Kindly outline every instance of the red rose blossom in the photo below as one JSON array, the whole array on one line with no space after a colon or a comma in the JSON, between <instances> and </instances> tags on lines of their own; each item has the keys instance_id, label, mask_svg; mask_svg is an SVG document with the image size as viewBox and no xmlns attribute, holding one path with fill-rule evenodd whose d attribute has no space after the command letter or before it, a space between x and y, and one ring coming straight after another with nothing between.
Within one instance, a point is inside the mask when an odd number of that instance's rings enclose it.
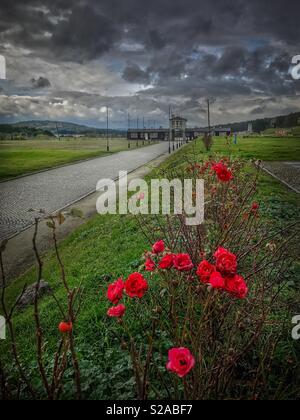
<instances>
[{"instance_id":1,"label":"red rose blossom","mask_svg":"<svg viewBox=\"0 0 300 420\"><path fill-rule=\"evenodd\" d=\"M113 284L109 285L107 293L107 298L114 304L118 304L120 300L121 300L123 296L124 284L123 280L121 278L116 281Z\"/></svg>"},{"instance_id":2,"label":"red rose blossom","mask_svg":"<svg viewBox=\"0 0 300 420\"><path fill-rule=\"evenodd\" d=\"M108 310L107 314L109 317L113 317L120 318L124 316L126 309L124 305L122 304L119 305L115 307L113 307Z\"/></svg>"},{"instance_id":3,"label":"red rose blossom","mask_svg":"<svg viewBox=\"0 0 300 420\"><path fill-rule=\"evenodd\" d=\"M166 366L168 370L173 372L177 374L181 379L185 376L192 370L195 365L195 360L189 349L181 347L182 348L174 348L169 350L167 366Z\"/></svg>"},{"instance_id":4,"label":"red rose blossom","mask_svg":"<svg viewBox=\"0 0 300 420\"><path fill-rule=\"evenodd\" d=\"M231 171L224 163L220 162L214 165L213 164L213 169L215 172L218 178L221 182L228 182L233 179L233 176Z\"/></svg>"},{"instance_id":5,"label":"red rose blossom","mask_svg":"<svg viewBox=\"0 0 300 420\"><path fill-rule=\"evenodd\" d=\"M67 333L72 331L73 330L73 326L72 322L61 322L58 327L58 328L61 333Z\"/></svg>"},{"instance_id":6,"label":"red rose blossom","mask_svg":"<svg viewBox=\"0 0 300 420\"><path fill-rule=\"evenodd\" d=\"M152 250L154 254L159 254L163 252L164 252L165 248L165 245L163 240L161 240L157 242L153 245Z\"/></svg>"},{"instance_id":7,"label":"red rose blossom","mask_svg":"<svg viewBox=\"0 0 300 420\"><path fill-rule=\"evenodd\" d=\"M224 275L232 275L236 274L237 266L237 259L236 255L233 254L224 248L220 247L216 252L214 256L216 260L216 267L218 271L219 271Z\"/></svg>"},{"instance_id":8,"label":"red rose blossom","mask_svg":"<svg viewBox=\"0 0 300 420\"><path fill-rule=\"evenodd\" d=\"M135 273L131 274L128 278L125 283L125 290L128 296L132 298L136 297L138 298L142 298L148 289L148 284L144 277L139 273Z\"/></svg>"},{"instance_id":9,"label":"red rose blossom","mask_svg":"<svg viewBox=\"0 0 300 420\"><path fill-rule=\"evenodd\" d=\"M174 255L174 266L177 270L182 271L188 271L192 270L194 266L189 255L187 254L176 254L178 255Z\"/></svg>"},{"instance_id":10,"label":"red rose blossom","mask_svg":"<svg viewBox=\"0 0 300 420\"><path fill-rule=\"evenodd\" d=\"M242 299L246 298L246 297L248 293L248 288L244 278L238 275L233 276L235 277L230 277L225 279L226 284L225 285L225 290L232 295L238 298Z\"/></svg>"},{"instance_id":11,"label":"red rose blossom","mask_svg":"<svg viewBox=\"0 0 300 420\"><path fill-rule=\"evenodd\" d=\"M225 280L219 272L214 272L210 277L210 278L209 282L214 289L224 289L225 287Z\"/></svg>"},{"instance_id":12,"label":"red rose blossom","mask_svg":"<svg viewBox=\"0 0 300 420\"><path fill-rule=\"evenodd\" d=\"M159 264L159 267L164 270L173 268L174 262L174 254L166 254L162 259Z\"/></svg>"},{"instance_id":13,"label":"red rose blossom","mask_svg":"<svg viewBox=\"0 0 300 420\"><path fill-rule=\"evenodd\" d=\"M259 203L255 202L252 204L251 212L255 215L257 215L260 207Z\"/></svg>"},{"instance_id":14,"label":"red rose blossom","mask_svg":"<svg viewBox=\"0 0 300 420\"><path fill-rule=\"evenodd\" d=\"M156 266L153 260L149 258L150 259L147 259L145 263L145 267L146 271L150 271L151 272L155 270Z\"/></svg>"},{"instance_id":15,"label":"red rose blossom","mask_svg":"<svg viewBox=\"0 0 300 420\"><path fill-rule=\"evenodd\" d=\"M200 280L204 283L209 283L210 278L212 273L216 271L216 267L208 262L209 261L203 260L199 265L196 273Z\"/></svg>"}]
</instances>

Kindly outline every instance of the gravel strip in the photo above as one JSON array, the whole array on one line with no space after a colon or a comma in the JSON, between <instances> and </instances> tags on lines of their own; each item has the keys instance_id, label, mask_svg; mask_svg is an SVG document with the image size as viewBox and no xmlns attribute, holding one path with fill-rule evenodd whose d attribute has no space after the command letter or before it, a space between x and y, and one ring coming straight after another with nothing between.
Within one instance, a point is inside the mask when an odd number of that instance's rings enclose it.
<instances>
[{"instance_id":1,"label":"gravel strip","mask_svg":"<svg viewBox=\"0 0 300 420\"><path fill-rule=\"evenodd\" d=\"M268 162L264 161L262 164L263 168L276 178L286 185L291 189L300 194L300 161L272 162Z\"/></svg>"}]
</instances>

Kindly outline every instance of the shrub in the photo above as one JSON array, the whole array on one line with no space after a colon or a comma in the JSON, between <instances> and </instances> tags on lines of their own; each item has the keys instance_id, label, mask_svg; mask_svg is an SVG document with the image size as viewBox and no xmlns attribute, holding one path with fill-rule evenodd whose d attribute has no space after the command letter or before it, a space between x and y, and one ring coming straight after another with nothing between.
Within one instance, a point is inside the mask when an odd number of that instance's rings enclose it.
<instances>
[{"instance_id":1,"label":"shrub","mask_svg":"<svg viewBox=\"0 0 300 420\"><path fill-rule=\"evenodd\" d=\"M142 399L152 398L199 399L251 399L266 398L278 390L272 381L275 355L280 341L285 337L290 319L284 309L282 294L286 286L284 278L293 260L293 241L296 237L295 226L291 226L285 231L274 232L263 217L259 204L255 199L259 171L247 168L243 162L224 159L218 162L211 160L203 164L197 163L189 166L188 173L206 180L206 193L205 224L198 226L185 226L185 215L148 218L141 218L141 227L149 240L149 250L145 254L145 264L140 274L134 273L136 290L144 290L140 295L124 292L124 305L118 319L121 343L130 352L137 388L137 398Z\"/></svg>"},{"instance_id":2,"label":"shrub","mask_svg":"<svg viewBox=\"0 0 300 420\"><path fill-rule=\"evenodd\" d=\"M208 152L212 149L213 143L213 136L207 133L205 133L203 139L202 137L202 141L207 152L208 150Z\"/></svg>"}]
</instances>

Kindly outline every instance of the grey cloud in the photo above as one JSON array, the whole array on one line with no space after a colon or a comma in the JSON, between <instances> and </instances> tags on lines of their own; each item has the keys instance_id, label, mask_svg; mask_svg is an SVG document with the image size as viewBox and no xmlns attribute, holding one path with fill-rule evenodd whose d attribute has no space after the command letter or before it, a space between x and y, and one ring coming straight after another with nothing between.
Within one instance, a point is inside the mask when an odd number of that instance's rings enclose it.
<instances>
[{"instance_id":1,"label":"grey cloud","mask_svg":"<svg viewBox=\"0 0 300 420\"><path fill-rule=\"evenodd\" d=\"M180 103L180 108L184 113L184 108L191 119L196 120L200 114L201 100L206 97L214 97L216 101L215 113L219 118L232 117L234 106L238 109L237 118L252 112L271 113L299 105L297 94L300 89L300 81L293 81L288 74L292 56L299 54L300 36L300 26L298 20L300 13L300 4L298 0L271 0L184 0L100 0L26 0L1 0L0 21L0 53L7 54L10 62L15 59L15 49L23 50L32 57L32 70L28 64L28 74L43 74L46 80L33 82L33 87L44 90L45 100L47 93L57 87L56 77L47 72L47 66L61 64L61 73L69 66L87 66L98 61L107 67L119 82L125 84L128 92L133 85L152 85L147 89L130 96L126 94L105 99L112 102L117 116L117 100L121 109L139 110L144 113L156 113L159 109L165 116L169 103ZM55 108L62 107L65 99L65 113L95 118L102 103L102 96L83 94L85 84L92 91L99 91L95 79L82 70L79 84L71 76L69 90L79 90L71 96L66 92L56 92L63 100ZM37 91L31 87L19 89L19 96L34 96ZM18 83L3 90L8 95L5 100L11 104L10 94L16 94ZM42 101L41 109L54 115L55 107ZM43 60L43 68L34 69L37 60ZM60 88L64 78L60 73ZM47 79L52 81L52 86L47 85ZM227 107L226 103L232 100L232 104ZM96 63L92 71L97 72ZM20 110L23 116L25 108Z\"/></svg>"},{"instance_id":2,"label":"grey cloud","mask_svg":"<svg viewBox=\"0 0 300 420\"><path fill-rule=\"evenodd\" d=\"M33 88L36 89L40 89L47 88L51 87L51 83L50 82L47 78L43 77L39 77L38 79L33 78L32 80L31 78L31 83Z\"/></svg>"},{"instance_id":3,"label":"grey cloud","mask_svg":"<svg viewBox=\"0 0 300 420\"><path fill-rule=\"evenodd\" d=\"M136 83L145 84L149 83L150 79L149 73L141 69L138 65L133 63L129 63L124 70L123 74L123 78L127 81Z\"/></svg>"},{"instance_id":4,"label":"grey cloud","mask_svg":"<svg viewBox=\"0 0 300 420\"><path fill-rule=\"evenodd\" d=\"M56 27L51 40L51 43L56 50L67 59L71 59L75 61L80 61L86 59L92 59L101 55L110 50L116 41L119 40L121 35L118 23L113 16L109 17L98 13L89 4L74 7L67 21L61 21Z\"/></svg>"}]
</instances>

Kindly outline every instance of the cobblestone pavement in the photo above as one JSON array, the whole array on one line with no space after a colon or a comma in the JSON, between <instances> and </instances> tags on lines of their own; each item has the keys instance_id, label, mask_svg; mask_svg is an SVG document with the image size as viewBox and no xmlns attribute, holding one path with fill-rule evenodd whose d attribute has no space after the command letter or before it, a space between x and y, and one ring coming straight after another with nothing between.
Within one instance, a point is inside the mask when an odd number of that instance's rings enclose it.
<instances>
[{"instance_id":1,"label":"cobblestone pavement","mask_svg":"<svg viewBox=\"0 0 300 420\"><path fill-rule=\"evenodd\" d=\"M106 157L102 157L79 163L31 175L17 179L0 183L0 240L8 238L19 232L32 224L40 209L44 209L50 213L63 208L95 190L98 181L104 178L115 179L121 170L130 172L160 156L168 151L168 143L166 142L135 150L117 153ZM38 211L29 211L34 208Z\"/></svg>"},{"instance_id":2,"label":"cobblestone pavement","mask_svg":"<svg viewBox=\"0 0 300 420\"><path fill-rule=\"evenodd\" d=\"M285 162L263 162L263 167L272 174L284 183L286 184L300 194L300 161L287 161Z\"/></svg>"}]
</instances>

